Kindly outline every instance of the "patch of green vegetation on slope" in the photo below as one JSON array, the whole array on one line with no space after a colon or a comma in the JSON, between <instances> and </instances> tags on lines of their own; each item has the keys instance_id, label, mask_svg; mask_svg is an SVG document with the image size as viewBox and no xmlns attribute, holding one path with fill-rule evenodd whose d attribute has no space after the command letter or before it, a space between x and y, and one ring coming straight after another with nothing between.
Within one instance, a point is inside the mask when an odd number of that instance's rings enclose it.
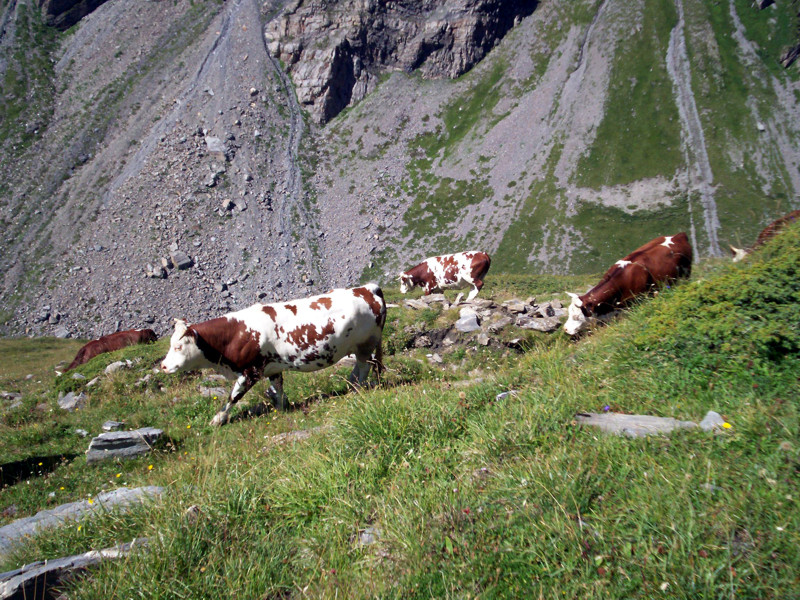
<instances>
[{"instance_id":1,"label":"patch of green vegetation on slope","mask_svg":"<svg viewBox=\"0 0 800 600\"><path fill-rule=\"evenodd\" d=\"M740 48L734 36L735 26L731 17L729 3L707 2L686 4L687 31L696 30L696 34L687 36L687 47L692 68L692 86L705 137L705 144L714 177L716 203L722 230L746 238L754 237L764 225L791 208L789 202L793 195L779 148L767 146L757 126L758 113L768 119L777 100L768 76L771 71L768 64L748 65L742 61ZM754 23L759 17L755 8L738 6L737 12L744 23ZM711 44L706 38L713 35Z\"/></svg>"},{"instance_id":2,"label":"patch of green vegetation on slope","mask_svg":"<svg viewBox=\"0 0 800 600\"><path fill-rule=\"evenodd\" d=\"M671 30L677 24L677 14L672 0L646 0L643 7L641 27L619 45L614 61L605 114L589 153L580 160L575 181L579 185L596 188L629 183L637 180L659 176L670 179L683 163L681 150L680 123L670 78L667 72L665 59Z\"/></svg>"},{"instance_id":3,"label":"patch of green vegetation on slope","mask_svg":"<svg viewBox=\"0 0 800 600\"><path fill-rule=\"evenodd\" d=\"M448 253L453 251L453 240L449 230L465 207L481 203L492 197L492 191L487 181L474 171L470 180L457 180L434 176L433 167L435 162L450 157L466 137L491 126L500 117L492 113L502 95L502 80L509 66L504 59L498 58L491 69L477 76L474 70L460 79L475 82L464 95L446 106L439 115L442 122L434 131L420 135L409 144L409 155L414 157L407 166L408 178L404 183L404 192L413 199L404 217L405 224L399 236L410 243L426 239L426 244L432 243L433 253ZM362 280L367 280L379 274L394 259L385 251L375 255L373 267L368 267L362 274Z\"/></svg>"},{"instance_id":4,"label":"patch of green vegetation on slope","mask_svg":"<svg viewBox=\"0 0 800 600\"><path fill-rule=\"evenodd\" d=\"M793 81L800 79L800 72L796 65L792 68L786 69L779 62L785 51L800 43L800 7L796 1L777 1L764 10L758 10L750 0L735 0L735 6L737 13L745 28L747 38L755 42L756 50L764 65L772 74L782 79L787 78Z\"/></svg>"},{"instance_id":5,"label":"patch of green vegetation on slope","mask_svg":"<svg viewBox=\"0 0 800 600\"><path fill-rule=\"evenodd\" d=\"M54 69L50 56L58 40L57 30L44 25L40 11L20 2L16 7L15 37L13 48L5 48L8 52L6 68L3 78L0 99L0 144L3 148L2 162L8 162L15 159L30 146L35 136L34 130L43 130L47 125L52 112Z\"/></svg>"},{"instance_id":6,"label":"patch of green vegetation on slope","mask_svg":"<svg viewBox=\"0 0 800 600\"><path fill-rule=\"evenodd\" d=\"M577 273L604 271L616 260L626 255L645 243L662 235L670 235L682 232L689 232L690 226L686 198L675 198L670 205L651 210L639 210L632 214L614 207L608 207L586 202L578 202L575 215L566 221L582 233L586 242L584 248L576 250L571 257L570 270Z\"/></svg>"},{"instance_id":7,"label":"patch of green vegetation on slope","mask_svg":"<svg viewBox=\"0 0 800 600\"><path fill-rule=\"evenodd\" d=\"M796 326L800 301L800 232L796 227L741 264L721 263L702 269L702 276L642 302L620 319L576 344L561 334L540 337L528 352L507 357L475 345L439 372L416 362L414 353L388 357L390 381L378 388L350 394L335 370L288 376L295 393L315 395L305 409L236 422L217 431L203 426L215 408L197 394L198 376L160 376L148 396L135 390L136 372L116 374L97 397L110 405L128 395L159 407L177 448L134 461L88 468L81 457L52 471L50 482L66 488L119 481L168 485L164 499L124 517L106 515L33 538L2 566L80 552L147 534L153 539L149 550L106 565L68 591L72 598L169 597L178 589L191 598L247 597L458 598L525 597L533 590L545 597L591 598L698 597L790 598L800 595L795 566L800 562L800 483L795 475L800 463L800 330ZM603 412L604 406L614 411L700 420L709 409L720 412L730 427L711 434L694 428L640 440L604 434L574 424L575 412ZM271 439L275 434L318 424L330 426L304 440L280 443ZM435 325L440 316L390 309L390 319L416 318ZM44 499L44 484L17 485ZM393 372L415 363L419 370L399 379ZM190 504L200 507L196 520L184 514ZM497 397L512 388L517 394Z\"/></svg>"}]
</instances>

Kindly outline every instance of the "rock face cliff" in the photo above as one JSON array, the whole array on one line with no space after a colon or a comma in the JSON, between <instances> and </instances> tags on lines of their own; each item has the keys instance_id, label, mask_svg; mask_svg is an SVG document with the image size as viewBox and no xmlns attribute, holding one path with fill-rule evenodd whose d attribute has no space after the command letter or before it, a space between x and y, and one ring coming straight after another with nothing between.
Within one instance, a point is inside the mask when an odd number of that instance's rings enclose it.
<instances>
[{"instance_id":1,"label":"rock face cliff","mask_svg":"<svg viewBox=\"0 0 800 600\"><path fill-rule=\"evenodd\" d=\"M45 24L38 0L13 0L0 7L0 330L5 334L94 336L145 325L166 334L174 316L197 321L259 301L277 301L370 280L390 284L396 271L432 254L478 248L492 253L492 272L546 273L597 272L654 236L687 230L698 257L719 255L726 241L746 246L766 223L800 205L800 89L797 62L786 70L778 60L795 42L795 5L779 1L762 9L735 1L633 0L543 0L537 3L480 0L337 1L228 0L224 2L108 0L64 34Z\"/></svg>"},{"instance_id":2,"label":"rock face cliff","mask_svg":"<svg viewBox=\"0 0 800 600\"><path fill-rule=\"evenodd\" d=\"M284 63L295 84L298 97L318 123L325 124L347 107L355 104L376 88L381 74L393 70L408 72L418 70L424 78L455 78L466 72L481 60L518 21L534 12L538 2L534 0L408 0L393 2L374 0L295 0L279 16L267 25L265 35L270 52Z\"/></svg>"}]
</instances>

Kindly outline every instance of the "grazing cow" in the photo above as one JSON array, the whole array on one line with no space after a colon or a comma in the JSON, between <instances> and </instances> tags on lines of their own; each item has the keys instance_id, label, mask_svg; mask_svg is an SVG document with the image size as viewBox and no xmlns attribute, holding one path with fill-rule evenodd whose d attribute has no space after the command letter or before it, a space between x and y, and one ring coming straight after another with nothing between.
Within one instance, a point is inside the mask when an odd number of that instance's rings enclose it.
<instances>
[{"instance_id":1,"label":"grazing cow","mask_svg":"<svg viewBox=\"0 0 800 600\"><path fill-rule=\"evenodd\" d=\"M168 354L160 366L166 373L212 367L235 382L229 397L211 421L211 425L222 425L227 422L230 409L262 376L270 379L269 397L277 409L286 409L286 400L282 385L282 372L286 370L315 371L334 364L345 356L355 353L356 363L350 377L350 383L364 384L368 376L373 352L376 370L380 375L382 332L386 317L386 306L381 289L375 283L351 289L336 289L322 295L283 303L259 304L205 322L189 325L177 319Z\"/></svg>"},{"instance_id":2,"label":"grazing cow","mask_svg":"<svg viewBox=\"0 0 800 600\"><path fill-rule=\"evenodd\" d=\"M673 236L659 237L649 242L617 262L606 272L601 281L585 294L580 296L568 292L572 299L568 312L568 318L564 325L564 330L570 335L575 335L586 326L589 317L607 314L625 305L636 296L649 292L660 283L669 283L680 277L688 277L691 271L692 257L692 248L685 233L681 232Z\"/></svg>"},{"instance_id":3,"label":"grazing cow","mask_svg":"<svg viewBox=\"0 0 800 600\"><path fill-rule=\"evenodd\" d=\"M491 263L489 255L479 251L472 251L447 255L431 257L407 271L400 273L400 291L404 294L416 286L422 287L426 295L446 289L472 287L467 299L472 300L478 293L483 286L483 279L488 271Z\"/></svg>"},{"instance_id":4,"label":"grazing cow","mask_svg":"<svg viewBox=\"0 0 800 600\"><path fill-rule=\"evenodd\" d=\"M99 339L90 341L81 348L72 362L65 370L65 372L87 362L99 354L110 352L131 345L149 343L154 342L158 339L156 333L150 329L135 330L135 329L115 333L100 337Z\"/></svg>"},{"instance_id":5,"label":"grazing cow","mask_svg":"<svg viewBox=\"0 0 800 600\"><path fill-rule=\"evenodd\" d=\"M800 210L796 210L777 219L762 230L754 244L748 248L737 248L731 245L729 247L733 255L733 262L738 262L742 260L753 251L764 244L779 233L785 228L794 223L800 221Z\"/></svg>"}]
</instances>

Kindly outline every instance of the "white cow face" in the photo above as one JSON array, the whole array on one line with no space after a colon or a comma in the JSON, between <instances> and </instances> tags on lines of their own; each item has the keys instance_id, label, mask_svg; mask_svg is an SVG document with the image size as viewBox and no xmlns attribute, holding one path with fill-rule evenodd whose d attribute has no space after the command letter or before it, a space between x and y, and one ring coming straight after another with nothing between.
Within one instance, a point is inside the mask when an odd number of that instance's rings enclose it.
<instances>
[{"instance_id":1,"label":"white cow face","mask_svg":"<svg viewBox=\"0 0 800 600\"><path fill-rule=\"evenodd\" d=\"M179 371L188 370L199 367L205 360L203 355L196 343L195 338L191 335L186 335L188 330L186 322L176 318L175 330L171 338L169 351L163 360L161 366L162 371L171 374Z\"/></svg>"},{"instance_id":2,"label":"white cow face","mask_svg":"<svg viewBox=\"0 0 800 600\"><path fill-rule=\"evenodd\" d=\"M582 302L577 294L569 293L568 294L572 299L571 303L568 307L568 318L564 325L564 330L568 335L573 336L586 327L588 320L581 309L582 305Z\"/></svg>"},{"instance_id":3,"label":"white cow face","mask_svg":"<svg viewBox=\"0 0 800 600\"><path fill-rule=\"evenodd\" d=\"M403 273L399 274L400 286L400 292L403 294L407 294L411 287L411 277Z\"/></svg>"}]
</instances>

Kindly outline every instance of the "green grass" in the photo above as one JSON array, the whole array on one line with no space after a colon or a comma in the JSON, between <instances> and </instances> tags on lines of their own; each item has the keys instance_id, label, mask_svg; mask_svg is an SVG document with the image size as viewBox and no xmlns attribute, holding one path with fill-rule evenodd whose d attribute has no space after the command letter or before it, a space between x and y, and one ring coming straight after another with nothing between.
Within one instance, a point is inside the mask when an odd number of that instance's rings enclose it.
<instances>
[{"instance_id":1,"label":"green grass","mask_svg":"<svg viewBox=\"0 0 800 600\"><path fill-rule=\"evenodd\" d=\"M697 265L693 279L638 304L623 317L576 343L560 333L538 336L527 352L516 353L469 344L448 355L443 368L429 366L421 351L402 350L405 328L433 329L452 321L457 311L390 309L387 323L388 377L381 387L348 392L345 369L286 376L287 391L302 409L237 421L219 430L205 426L217 407L197 393L205 375L154 376L143 389L135 385L164 351L166 343L127 349L123 356L141 361L89 391L88 408L68 416L55 413L12 425L15 413L3 415L3 439L28 431L21 454L40 454L36 428L81 424L93 432L103 416L124 412L130 423L164 427L173 443L144 459L89 468L80 455L42 475L0 490L0 507L17 502L26 514L49 504L47 491L56 491L58 500L85 497L117 483L166 485L170 493L155 504L123 516L112 514L35 537L0 567L102 547L137 536L150 536L151 548L118 564L108 563L69 591L72 598L163 597L219 598L223 597L486 598L536 597L601 598L790 598L800 595L800 523L798 470L800 466L800 329L800 228L793 228L743 263L716 262ZM578 427L572 420L577 411L602 411L605 405L615 411L700 420L708 410L718 410L732 427L716 434L684 429L667 437L629 440ZM557 295L579 281L554 278L512 279L497 278L481 296ZM320 425L329 427L304 441L274 444L274 434ZM370 527L380 532L376 544L360 545L359 533ZM87 377L99 373L109 357L81 367ZM54 399L55 383L43 379L39 393ZM183 513L190 504L201 508L196 523ZM511 389L519 394L498 400L497 393ZM389 300L399 299L396 289L386 289ZM263 399L262 386L249 394Z\"/></svg>"},{"instance_id":2,"label":"green grass","mask_svg":"<svg viewBox=\"0 0 800 600\"><path fill-rule=\"evenodd\" d=\"M671 30L678 21L673 3L666 0L646 0L641 26L621 43L614 60L607 105L614 108L607 111L598 129L596 137L588 154L579 161L576 182L583 186L596 188L630 183L637 180L660 176L670 179L683 162L678 113L673 96L672 84L666 69L665 59Z\"/></svg>"}]
</instances>

